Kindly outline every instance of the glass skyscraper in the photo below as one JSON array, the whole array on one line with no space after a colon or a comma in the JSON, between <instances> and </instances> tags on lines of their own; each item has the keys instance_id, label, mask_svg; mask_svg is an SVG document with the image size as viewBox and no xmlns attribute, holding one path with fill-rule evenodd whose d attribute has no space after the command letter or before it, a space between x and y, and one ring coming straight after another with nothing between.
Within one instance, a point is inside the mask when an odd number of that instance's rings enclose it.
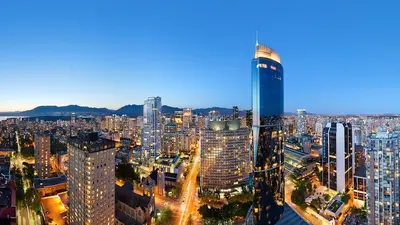
<instances>
[{"instance_id":1,"label":"glass skyscraper","mask_svg":"<svg viewBox=\"0 0 400 225\"><path fill-rule=\"evenodd\" d=\"M148 160L155 161L156 156L159 156L161 148L161 109L162 105L161 101L161 97L150 97L144 102L143 111L143 121L142 138L141 143L142 141L142 153L144 156L141 157L146 161Z\"/></svg>"},{"instance_id":2,"label":"glass skyscraper","mask_svg":"<svg viewBox=\"0 0 400 225\"><path fill-rule=\"evenodd\" d=\"M284 166L283 141L284 123L283 124L284 102L283 68L280 62L279 55L272 49L257 42L255 56L252 62L252 106L253 118L252 122L253 140L253 165L252 184L254 193L253 210L253 223L257 225L272 224L276 224L280 219L284 211Z\"/></svg>"}]
</instances>

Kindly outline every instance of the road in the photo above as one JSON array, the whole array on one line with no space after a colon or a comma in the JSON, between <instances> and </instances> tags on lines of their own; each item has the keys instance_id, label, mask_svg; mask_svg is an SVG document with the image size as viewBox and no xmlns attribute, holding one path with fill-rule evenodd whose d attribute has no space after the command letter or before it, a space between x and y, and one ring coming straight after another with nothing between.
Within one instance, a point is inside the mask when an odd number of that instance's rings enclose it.
<instances>
[{"instance_id":1,"label":"road","mask_svg":"<svg viewBox=\"0 0 400 225\"><path fill-rule=\"evenodd\" d=\"M200 152L198 148L195 152L195 155L193 159L193 165L185 181L182 186L182 193L181 197L179 201L181 203L180 210L180 216L179 225L185 225L191 214L193 221L197 223L200 221L200 216L198 212L199 205L197 195L197 176L199 172L200 168Z\"/></svg>"},{"instance_id":2,"label":"road","mask_svg":"<svg viewBox=\"0 0 400 225\"><path fill-rule=\"evenodd\" d=\"M36 215L36 213L26 207L22 210L21 207L17 207L17 224L20 225L32 225L32 224L36 225L40 225L41 221L40 217ZM23 163L23 159L22 159L20 154L21 150L21 148L19 140L19 136L17 132L16 133L16 140L18 145L18 149L16 157L13 160L13 166L20 170L22 172L22 176L24 188L25 192L31 185L28 180L28 179L25 178L25 174L23 172L23 167L24 169Z\"/></svg>"},{"instance_id":3,"label":"road","mask_svg":"<svg viewBox=\"0 0 400 225\"><path fill-rule=\"evenodd\" d=\"M292 203L291 199L291 195L294 188L294 184L293 183L290 179L286 179L285 184L285 199L286 203L290 205L299 215L307 220L307 222L311 222L314 225L323 225L323 224L319 219L303 210L299 208L296 204Z\"/></svg>"}]
</instances>

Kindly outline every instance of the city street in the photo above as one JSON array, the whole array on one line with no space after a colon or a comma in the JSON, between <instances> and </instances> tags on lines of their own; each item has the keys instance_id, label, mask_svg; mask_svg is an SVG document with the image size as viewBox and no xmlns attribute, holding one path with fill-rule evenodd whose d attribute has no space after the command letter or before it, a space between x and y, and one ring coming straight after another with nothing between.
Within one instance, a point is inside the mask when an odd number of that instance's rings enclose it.
<instances>
[{"instance_id":1,"label":"city street","mask_svg":"<svg viewBox=\"0 0 400 225\"><path fill-rule=\"evenodd\" d=\"M33 225L31 224L40 225L41 221L40 216L37 216L36 213L31 210L27 208L21 209L21 207L17 207L17 224L20 225ZM21 171L23 171L23 160L20 155L21 149L21 147L19 143L19 136L17 132L16 133L16 139L18 146L18 152L12 164L14 166L22 172L22 178L24 187L23 188L25 192L30 186L30 185L29 181L25 178L25 174Z\"/></svg>"},{"instance_id":2,"label":"city street","mask_svg":"<svg viewBox=\"0 0 400 225\"><path fill-rule=\"evenodd\" d=\"M323 225L322 221L321 221L316 217L313 215L312 215L306 211L303 210L291 201L291 195L294 188L294 184L293 183L290 179L286 179L285 184L285 199L286 203L290 205L303 219L306 219L306 222L310 222L314 225Z\"/></svg>"},{"instance_id":3,"label":"city street","mask_svg":"<svg viewBox=\"0 0 400 225\"><path fill-rule=\"evenodd\" d=\"M181 204L180 210L181 210L180 216L179 225L185 225L191 214L193 221L200 222L200 216L198 213L198 209L197 186L197 176L199 172L200 168L200 159L199 150L197 150L194 157L193 162L193 166L182 187L182 193L181 197L179 201Z\"/></svg>"}]
</instances>

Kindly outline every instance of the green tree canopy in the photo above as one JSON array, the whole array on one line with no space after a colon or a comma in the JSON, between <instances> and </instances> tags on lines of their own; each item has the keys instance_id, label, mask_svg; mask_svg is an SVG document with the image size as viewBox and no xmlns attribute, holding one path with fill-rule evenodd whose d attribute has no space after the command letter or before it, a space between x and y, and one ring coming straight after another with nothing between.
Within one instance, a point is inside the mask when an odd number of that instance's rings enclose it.
<instances>
[{"instance_id":1,"label":"green tree canopy","mask_svg":"<svg viewBox=\"0 0 400 225\"><path fill-rule=\"evenodd\" d=\"M160 215L156 220L156 225L172 225L172 219L173 213L171 209L169 208L165 208L160 211Z\"/></svg>"},{"instance_id":2,"label":"green tree canopy","mask_svg":"<svg viewBox=\"0 0 400 225\"><path fill-rule=\"evenodd\" d=\"M122 180L126 182L127 181L134 182L132 181L140 182L140 176L138 172L134 167L132 164L121 164L117 166L116 167L116 172L115 170L116 176L117 178Z\"/></svg>"},{"instance_id":3,"label":"green tree canopy","mask_svg":"<svg viewBox=\"0 0 400 225\"><path fill-rule=\"evenodd\" d=\"M30 146L28 147L26 147L22 146L21 153L22 157L27 158L35 157L34 156L34 148Z\"/></svg>"}]
</instances>

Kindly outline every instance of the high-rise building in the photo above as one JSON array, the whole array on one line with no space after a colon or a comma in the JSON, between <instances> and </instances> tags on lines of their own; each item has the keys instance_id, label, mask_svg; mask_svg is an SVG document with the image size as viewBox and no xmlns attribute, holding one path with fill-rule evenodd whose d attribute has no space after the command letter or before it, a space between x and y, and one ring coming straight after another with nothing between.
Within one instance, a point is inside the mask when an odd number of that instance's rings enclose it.
<instances>
[{"instance_id":1,"label":"high-rise building","mask_svg":"<svg viewBox=\"0 0 400 225\"><path fill-rule=\"evenodd\" d=\"M174 115L172 119L172 123L173 121L177 126L177 131L181 131L183 127L183 111L176 111L175 110Z\"/></svg>"},{"instance_id":2,"label":"high-rise building","mask_svg":"<svg viewBox=\"0 0 400 225\"><path fill-rule=\"evenodd\" d=\"M299 135L303 134L307 132L306 119L306 110L304 109L298 109L297 112L297 134Z\"/></svg>"},{"instance_id":3,"label":"high-rise building","mask_svg":"<svg viewBox=\"0 0 400 225\"><path fill-rule=\"evenodd\" d=\"M253 144L253 166L252 183L254 195L253 212L254 219L253 220L256 225L275 224L279 221L283 214L284 210L284 156L283 145L284 123L283 124L284 104L283 68L280 62L280 57L274 50L257 42L255 56L252 62L252 111L253 115L252 120Z\"/></svg>"},{"instance_id":4,"label":"high-rise building","mask_svg":"<svg viewBox=\"0 0 400 225\"><path fill-rule=\"evenodd\" d=\"M50 135L48 134L37 134L35 137L35 149L34 153L35 159L35 168L37 171L38 175L40 178L44 178L49 177L50 173L51 173L50 154L51 148L50 150L51 144Z\"/></svg>"},{"instance_id":5,"label":"high-rise building","mask_svg":"<svg viewBox=\"0 0 400 225\"><path fill-rule=\"evenodd\" d=\"M189 129L191 123L192 117L192 109L190 108L185 108L183 112L183 125L184 129Z\"/></svg>"},{"instance_id":6,"label":"high-rise building","mask_svg":"<svg viewBox=\"0 0 400 225\"><path fill-rule=\"evenodd\" d=\"M364 148L360 145L353 145L354 151L355 151L354 156L354 161L353 165L354 171L354 177L353 186L354 200L359 202L359 205L365 205L366 197L366 157Z\"/></svg>"},{"instance_id":7,"label":"high-rise building","mask_svg":"<svg viewBox=\"0 0 400 225\"><path fill-rule=\"evenodd\" d=\"M71 225L92 224L98 224L113 225L115 220L115 170L115 142L107 139L99 138L97 133L81 133L79 137L71 137L68 144L69 163L68 174L68 181L69 211L67 215L67 223Z\"/></svg>"},{"instance_id":8,"label":"high-rise building","mask_svg":"<svg viewBox=\"0 0 400 225\"><path fill-rule=\"evenodd\" d=\"M155 161L155 158L160 154L161 146L161 123L162 125L161 116L161 108L162 104L161 101L161 97L150 97L144 102L143 111L143 122L142 139L141 144L142 142L142 152L145 154L142 158L146 161L150 159L151 161Z\"/></svg>"},{"instance_id":9,"label":"high-rise building","mask_svg":"<svg viewBox=\"0 0 400 225\"><path fill-rule=\"evenodd\" d=\"M250 129L252 128L252 119L253 115L252 110L247 110L246 113L246 117L245 115L247 127Z\"/></svg>"},{"instance_id":10,"label":"high-rise building","mask_svg":"<svg viewBox=\"0 0 400 225\"><path fill-rule=\"evenodd\" d=\"M353 152L352 127L350 123L340 122L329 122L323 130L322 140L323 144L322 155L322 162L321 164L323 168L321 184L333 190L340 192L344 192L351 188L353 180Z\"/></svg>"},{"instance_id":11,"label":"high-rise building","mask_svg":"<svg viewBox=\"0 0 400 225\"><path fill-rule=\"evenodd\" d=\"M174 156L178 153L177 142L177 135L176 124L170 121L165 125L165 129L163 133L162 144L162 154L169 157Z\"/></svg>"},{"instance_id":12,"label":"high-rise building","mask_svg":"<svg viewBox=\"0 0 400 225\"><path fill-rule=\"evenodd\" d=\"M76 117L75 113L71 113L71 124L75 124L76 122Z\"/></svg>"},{"instance_id":13,"label":"high-rise building","mask_svg":"<svg viewBox=\"0 0 400 225\"><path fill-rule=\"evenodd\" d=\"M367 178L367 202L368 224L375 225L389 225L400 224L400 209L399 205L400 199L400 179L399 175L400 167L400 157L399 153L400 147L400 135L397 133L390 132L383 128L379 128L378 131L373 133L367 137L367 144L365 148L367 156L366 158Z\"/></svg>"},{"instance_id":14,"label":"high-rise building","mask_svg":"<svg viewBox=\"0 0 400 225\"><path fill-rule=\"evenodd\" d=\"M249 162L249 130L246 128L240 128L240 120L233 120L231 121L210 121L208 128L200 131L201 148L200 177L200 190L206 190L224 192L234 192L235 188L239 188L243 185L247 185L250 171Z\"/></svg>"},{"instance_id":15,"label":"high-rise building","mask_svg":"<svg viewBox=\"0 0 400 225\"><path fill-rule=\"evenodd\" d=\"M239 117L239 110L238 106L233 106L233 120L237 120Z\"/></svg>"}]
</instances>

